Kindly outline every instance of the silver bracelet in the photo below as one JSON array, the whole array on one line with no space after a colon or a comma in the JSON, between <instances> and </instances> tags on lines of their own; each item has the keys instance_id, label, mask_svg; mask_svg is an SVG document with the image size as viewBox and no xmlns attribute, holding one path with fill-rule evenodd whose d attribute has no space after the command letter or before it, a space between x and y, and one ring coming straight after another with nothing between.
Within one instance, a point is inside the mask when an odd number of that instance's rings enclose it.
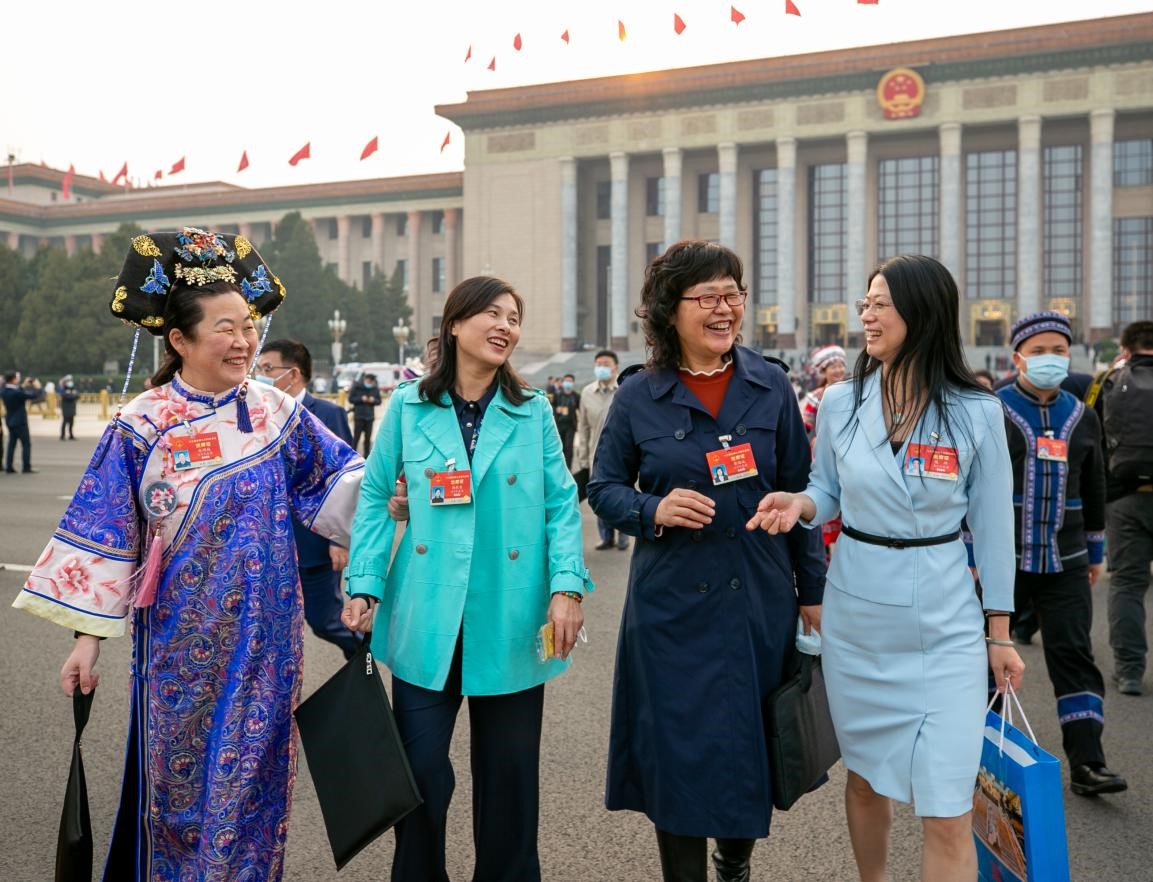
<instances>
[{"instance_id":1,"label":"silver bracelet","mask_svg":"<svg viewBox=\"0 0 1153 882\"><path fill-rule=\"evenodd\" d=\"M1013 647L1016 645L1010 640L1000 640L989 637L985 637L986 644L1008 647Z\"/></svg>"}]
</instances>

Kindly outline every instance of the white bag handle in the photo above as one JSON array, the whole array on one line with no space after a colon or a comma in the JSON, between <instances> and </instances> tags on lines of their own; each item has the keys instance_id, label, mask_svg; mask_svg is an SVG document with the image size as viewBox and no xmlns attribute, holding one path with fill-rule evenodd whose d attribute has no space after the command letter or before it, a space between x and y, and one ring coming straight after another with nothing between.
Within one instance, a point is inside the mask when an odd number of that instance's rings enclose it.
<instances>
[{"instance_id":1,"label":"white bag handle","mask_svg":"<svg viewBox=\"0 0 1153 882\"><path fill-rule=\"evenodd\" d=\"M1025 728L1031 740L1034 744L1038 743L1024 710L1016 693L1013 689L1010 681L1006 680L1006 693L995 692L987 705L986 711L991 710L998 697L1003 696L1002 706L1000 735L999 752L1003 754L1003 748L1005 737L1005 723L1016 726L1014 719L1013 704L1015 703Z\"/></svg>"}]
</instances>

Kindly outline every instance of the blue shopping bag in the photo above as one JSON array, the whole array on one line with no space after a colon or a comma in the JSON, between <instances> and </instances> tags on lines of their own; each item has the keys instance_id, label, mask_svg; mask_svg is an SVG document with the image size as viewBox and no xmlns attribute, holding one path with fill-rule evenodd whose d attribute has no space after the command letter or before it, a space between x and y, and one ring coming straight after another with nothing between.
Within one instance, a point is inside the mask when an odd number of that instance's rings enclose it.
<instances>
[{"instance_id":1,"label":"blue shopping bag","mask_svg":"<svg viewBox=\"0 0 1153 882\"><path fill-rule=\"evenodd\" d=\"M977 849L980 882L1070 882L1060 761L1038 745L1025 719L1028 736L1013 725L1011 703L1018 700L1011 691L1002 704L1008 720L988 709L980 769L974 793L972 823Z\"/></svg>"}]
</instances>

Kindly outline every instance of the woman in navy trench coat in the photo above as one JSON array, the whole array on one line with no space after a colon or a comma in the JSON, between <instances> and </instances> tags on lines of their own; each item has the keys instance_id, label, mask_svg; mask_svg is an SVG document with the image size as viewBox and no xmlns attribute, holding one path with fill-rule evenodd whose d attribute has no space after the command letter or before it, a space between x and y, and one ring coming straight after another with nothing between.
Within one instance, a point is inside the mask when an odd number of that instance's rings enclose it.
<instances>
[{"instance_id":1,"label":"woman in navy trench coat","mask_svg":"<svg viewBox=\"0 0 1153 882\"><path fill-rule=\"evenodd\" d=\"M601 435L589 488L591 508L613 528L637 537L620 633L615 672L606 807L642 811L655 823L664 880L705 880L706 836L719 840L713 856L719 879L746 879L754 839L768 835L772 808L770 776L762 715L763 699L778 686L793 648L799 605L807 628L818 626L825 571L819 537L805 531L774 537L745 529L765 491L805 487L811 458L799 408L784 370L737 343L746 295L740 259L725 247L704 242L681 242L654 260L647 271L640 310L651 357L645 368L620 386ZM757 473L747 476L748 459L735 455L748 444ZM705 455L727 447L732 453L710 463Z\"/></svg>"}]
</instances>

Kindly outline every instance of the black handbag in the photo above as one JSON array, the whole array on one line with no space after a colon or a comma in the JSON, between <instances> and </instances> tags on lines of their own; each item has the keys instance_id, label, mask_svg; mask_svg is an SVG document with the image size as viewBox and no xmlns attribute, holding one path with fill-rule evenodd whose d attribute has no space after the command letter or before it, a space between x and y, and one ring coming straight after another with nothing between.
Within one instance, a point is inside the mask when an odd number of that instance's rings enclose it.
<instances>
[{"instance_id":1,"label":"black handbag","mask_svg":"<svg viewBox=\"0 0 1153 882\"><path fill-rule=\"evenodd\" d=\"M370 636L366 634L359 651L334 675L296 708L295 716L309 770L312 777L337 869L342 869L353 857L422 803L381 678L369 647Z\"/></svg>"},{"instance_id":2,"label":"black handbag","mask_svg":"<svg viewBox=\"0 0 1153 882\"><path fill-rule=\"evenodd\" d=\"M796 651L794 664L796 669L766 700L766 722L774 807L787 811L800 797L823 783L828 771L840 758L840 751L830 715L820 657Z\"/></svg>"},{"instance_id":3,"label":"black handbag","mask_svg":"<svg viewBox=\"0 0 1153 882\"><path fill-rule=\"evenodd\" d=\"M589 468L583 468L572 474L578 490L578 502L584 501L587 497L587 487L590 477Z\"/></svg>"},{"instance_id":4,"label":"black handbag","mask_svg":"<svg viewBox=\"0 0 1153 882\"><path fill-rule=\"evenodd\" d=\"M90 818L86 780L81 749L81 736L89 718L95 690L84 695L77 684L73 693L73 706L75 730L71 762L58 835L55 869L55 882L91 882L92 873L93 841Z\"/></svg>"}]
</instances>

